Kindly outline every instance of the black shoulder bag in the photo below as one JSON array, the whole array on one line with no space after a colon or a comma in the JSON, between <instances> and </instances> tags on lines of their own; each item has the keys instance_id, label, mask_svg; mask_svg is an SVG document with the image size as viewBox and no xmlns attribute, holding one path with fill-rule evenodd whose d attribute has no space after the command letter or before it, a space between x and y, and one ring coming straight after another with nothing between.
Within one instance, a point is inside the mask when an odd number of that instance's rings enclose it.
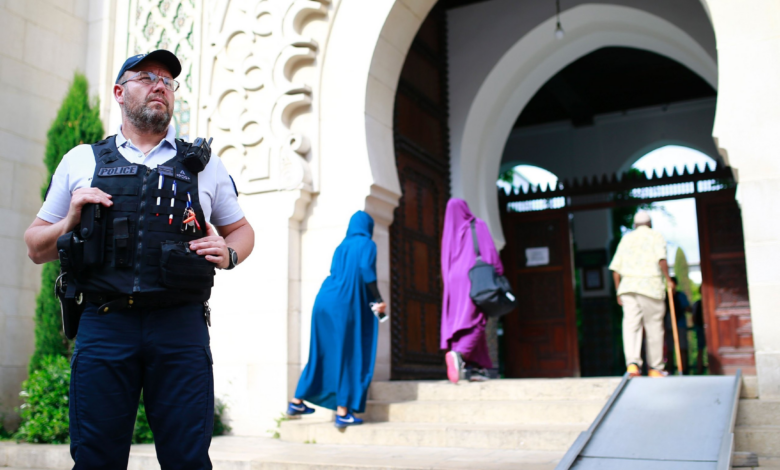
<instances>
[{"instance_id":1,"label":"black shoulder bag","mask_svg":"<svg viewBox=\"0 0 780 470\"><path fill-rule=\"evenodd\" d=\"M470 297L479 310L489 317L500 317L514 310L517 306L517 301L505 276L497 274L493 265L486 263L481 259L474 219L471 223L471 230L476 258L475 264L469 271L469 278L471 282Z\"/></svg>"}]
</instances>

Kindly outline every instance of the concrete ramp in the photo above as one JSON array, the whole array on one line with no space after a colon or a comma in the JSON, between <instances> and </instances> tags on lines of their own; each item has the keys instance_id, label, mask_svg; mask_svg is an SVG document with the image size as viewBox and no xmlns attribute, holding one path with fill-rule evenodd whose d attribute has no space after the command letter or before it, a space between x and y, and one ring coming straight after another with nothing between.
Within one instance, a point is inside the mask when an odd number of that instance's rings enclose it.
<instances>
[{"instance_id":1,"label":"concrete ramp","mask_svg":"<svg viewBox=\"0 0 780 470\"><path fill-rule=\"evenodd\" d=\"M588 431L582 432L555 470L625 470L730 470L733 450L733 433L742 375L738 372L736 376L671 377L660 379L639 377L630 379L626 375Z\"/></svg>"}]
</instances>

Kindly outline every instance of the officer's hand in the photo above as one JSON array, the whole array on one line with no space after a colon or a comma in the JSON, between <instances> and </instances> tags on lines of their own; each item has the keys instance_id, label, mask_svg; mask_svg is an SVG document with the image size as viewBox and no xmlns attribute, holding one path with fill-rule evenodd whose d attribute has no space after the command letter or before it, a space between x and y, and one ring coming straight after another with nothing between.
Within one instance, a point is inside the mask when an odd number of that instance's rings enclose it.
<instances>
[{"instance_id":1,"label":"officer's hand","mask_svg":"<svg viewBox=\"0 0 780 470\"><path fill-rule=\"evenodd\" d=\"M618 295L617 298L617 302L619 306L623 306L623 304L622 299L620 295Z\"/></svg>"},{"instance_id":2,"label":"officer's hand","mask_svg":"<svg viewBox=\"0 0 780 470\"><path fill-rule=\"evenodd\" d=\"M227 245L223 237L219 236L210 223L206 223L206 237L199 239L190 242L190 249L194 251L199 255L204 255L207 260L217 265L218 268L223 269L228 267L229 263Z\"/></svg>"},{"instance_id":3,"label":"officer's hand","mask_svg":"<svg viewBox=\"0 0 780 470\"><path fill-rule=\"evenodd\" d=\"M66 217L67 223L67 231L72 230L80 222L82 210L84 205L92 203L97 204L101 204L109 208L113 203L110 195L97 188L91 187L86 188L80 188L73 192L68 213Z\"/></svg>"}]
</instances>

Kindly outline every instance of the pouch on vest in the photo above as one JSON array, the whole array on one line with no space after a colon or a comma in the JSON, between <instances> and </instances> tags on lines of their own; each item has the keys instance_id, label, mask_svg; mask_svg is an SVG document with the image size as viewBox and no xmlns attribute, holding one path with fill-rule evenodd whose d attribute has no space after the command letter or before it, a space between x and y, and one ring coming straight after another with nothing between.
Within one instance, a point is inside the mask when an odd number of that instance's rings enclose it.
<instances>
[{"instance_id":1,"label":"pouch on vest","mask_svg":"<svg viewBox=\"0 0 780 470\"><path fill-rule=\"evenodd\" d=\"M113 266L117 268L132 267L132 251L130 243L130 222L128 217L113 218L113 245L114 255Z\"/></svg>"},{"instance_id":2,"label":"pouch on vest","mask_svg":"<svg viewBox=\"0 0 780 470\"><path fill-rule=\"evenodd\" d=\"M81 238L84 242L83 247L83 256L82 261L84 266L88 266L99 265L103 263L105 230L105 220L103 216L105 209L99 204L87 204L83 206L82 210L79 234Z\"/></svg>"},{"instance_id":3,"label":"pouch on vest","mask_svg":"<svg viewBox=\"0 0 780 470\"><path fill-rule=\"evenodd\" d=\"M208 289L212 287L215 273L215 264L198 255L189 249L189 244L185 242L177 242L167 241L162 243L160 268L162 284L168 288L197 290Z\"/></svg>"},{"instance_id":4,"label":"pouch on vest","mask_svg":"<svg viewBox=\"0 0 780 470\"><path fill-rule=\"evenodd\" d=\"M59 237L57 241L58 256L61 263L61 269L68 272L74 276L80 273L84 267L84 241L80 239L77 232L71 231Z\"/></svg>"}]
</instances>

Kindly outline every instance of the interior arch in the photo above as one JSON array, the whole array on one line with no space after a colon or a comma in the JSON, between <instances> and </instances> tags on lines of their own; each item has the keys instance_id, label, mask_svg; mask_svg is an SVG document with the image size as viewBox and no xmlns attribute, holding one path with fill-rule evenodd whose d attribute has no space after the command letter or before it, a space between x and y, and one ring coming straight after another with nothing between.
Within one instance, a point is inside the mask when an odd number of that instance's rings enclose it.
<instances>
[{"instance_id":1,"label":"interior arch","mask_svg":"<svg viewBox=\"0 0 780 470\"><path fill-rule=\"evenodd\" d=\"M555 28L555 18L551 18L538 26L514 45L493 68L481 87L469 111L461 141L452 141L452 175L453 195L467 200L476 214L485 219L491 228L497 247L503 247L505 242L501 227L495 187L495 176L499 171L503 149L517 117L528 102L545 83L568 64L587 54L603 47L620 46L646 50L668 57L684 65L699 75L713 87L717 89L717 65L704 49L683 30L663 19L643 11L622 6L589 4L576 7L563 13L562 20L568 25L564 40L557 40L550 32Z\"/></svg>"}]
</instances>

